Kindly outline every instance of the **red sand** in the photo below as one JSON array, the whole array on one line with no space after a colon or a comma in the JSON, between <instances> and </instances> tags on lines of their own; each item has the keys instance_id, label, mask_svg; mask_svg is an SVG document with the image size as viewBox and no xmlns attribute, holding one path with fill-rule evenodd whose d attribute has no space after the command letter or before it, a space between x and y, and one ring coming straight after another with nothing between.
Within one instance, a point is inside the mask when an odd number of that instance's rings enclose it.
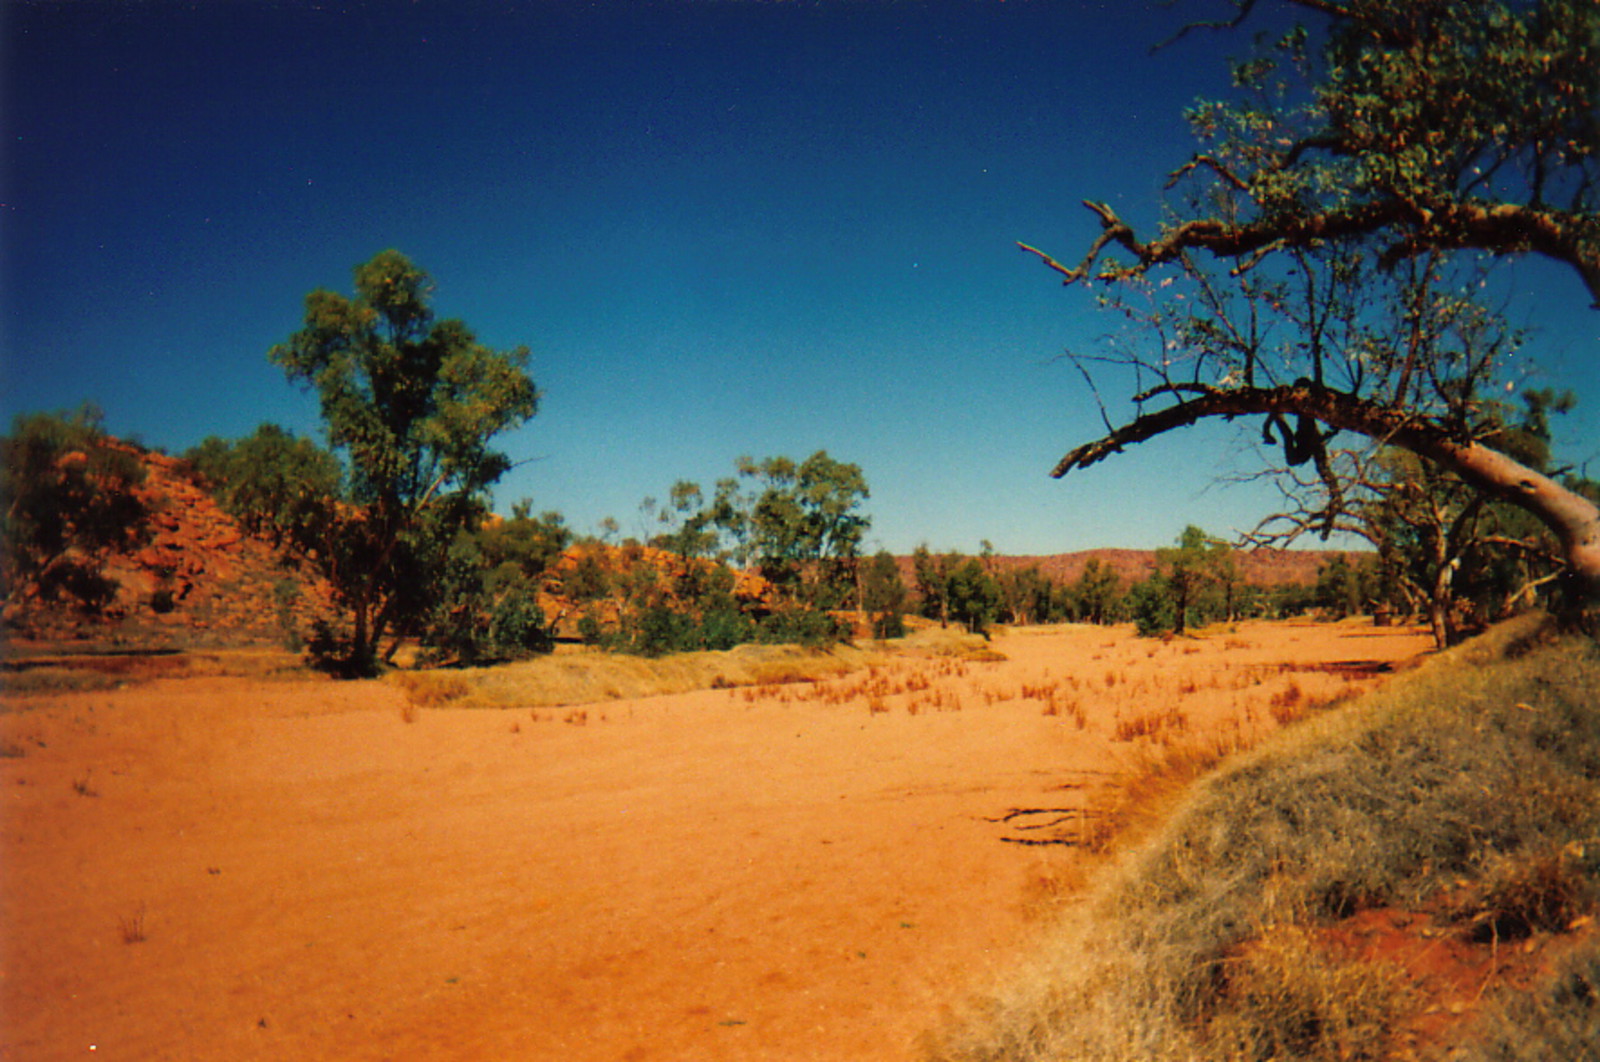
<instances>
[{"instance_id":1,"label":"red sand","mask_svg":"<svg viewBox=\"0 0 1600 1062\"><path fill-rule=\"evenodd\" d=\"M910 1059L915 1038L992 966L1003 968L1028 942L1030 885L1075 858L1071 849L1004 844L1006 810L1079 799L1059 786L1133 764L1135 745L1111 740L1115 717L1181 702L1195 737L1213 727L1270 728L1269 699L1292 681L1314 696L1350 679L1334 672L1268 673L1265 664L1409 659L1428 646L1420 631L1302 625L1244 625L1237 635L1162 644L1092 627L1014 633L995 642L1009 659L935 679L946 706L894 696L880 714L859 699L830 704L829 685L783 688L787 700L727 690L589 706L585 724L563 722L566 710L421 709L408 724L394 684L195 678L51 697L8 697L1 719L0 1058L221 1059ZM1015 696L1023 683L1071 684L1088 726ZM929 662L904 662L891 675L934 670Z\"/></svg>"}]
</instances>

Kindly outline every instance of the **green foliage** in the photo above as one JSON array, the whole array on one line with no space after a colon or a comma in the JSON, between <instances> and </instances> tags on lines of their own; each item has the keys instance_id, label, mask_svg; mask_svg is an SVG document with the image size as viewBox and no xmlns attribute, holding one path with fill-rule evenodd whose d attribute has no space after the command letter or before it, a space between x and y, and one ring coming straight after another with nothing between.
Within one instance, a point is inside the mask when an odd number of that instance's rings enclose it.
<instances>
[{"instance_id":1,"label":"green foliage","mask_svg":"<svg viewBox=\"0 0 1600 1062\"><path fill-rule=\"evenodd\" d=\"M1133 584L1129 589L1124 606L1134 623L1138 634L1143 637L1151 637L1172 631L1177 628L1175 598L1164 580L1159 574Z\"/></svg>"},{"instance_id":2,"label":"green foliage","mask_svg":"<svg viewBox=\"0 0 1600 1062\"><path fill-rule=\"evenodd\" d=\"M669 505L656 508L655 521L666 529L651 540L653 545L672 551L686 560L711 555L716 551L718 540L714 510L707 507L700 486L691 481L681 480L673 484L669 493ZM647 514L653 506L651 499L647 499L644 508Z\"/></svg>"},{"instance_id":3,"label":"green foliage","mask_svg":"<svg viewBox=\"0 0 1600 1062\"><path fill-rule=\"evenodd\" d=\"M1550 531L1526 510L1488 496L1454 472L1401 450L1390 449L1379 452L1368 490L1359 500L1358 511L1364 534L1378 546L1384 579L1397 603L1428 613L1440 646L1522 609L1551 604L1561 563L1559 547ZM1571 394L1544 389L1523 392L1521 412L1505 403L1484 402L1478 410L1476 430L1502 450L1537 472L1548 472L1553 434L1551 417L1571 410L1576 402ZM1567 489L1582 493L1583 483L1568 480Z\"/></svg>"},{"instance_id":4,"label":"green foliage","mask_svg":"<svg viewBox=\"0 0 1600 1062\"><path fill-rule=\"evenodd\" d=\"M448 576L439 584L442 599L425 634L426 642L467 662L520 658L553 650L553 639L537 599L540 577L561 555L572 539L561 514L548 511L534 518L529 500L516 502L510 519L489 518L478 527L460 532L451 548Z\"/></svg>"},{"instance_id":5,"label":"green foliage","mask_svg":"<svg viewBox=\"0 0 1600 1062\"><path fill-rule=\"evenodd\" d=\"M1152 635L1165 629L1182 634L1192 625L1230 616L1234 604L1231 594L1238 577L1231 550L1226 544L1209 537L1201 528L1190 525L1180 534L1175 547L1156 550L1157 573L1130 592L1129 607L1141 635Z\"/></svg>"},{"instance_id":6,"label":"green foliage","mask_svg":"<svg viewBox=\"0 0 1600 1062\"><path fill-rule=\"evenodd\" d=\"M1070 590L1077 618L1093 623L1104 624L1114 622L1118 615L1119 578L1113 569L1096 558L1090 558Z\"/></svg>"},{"instance_id":7,"label":"green foliage","mask_svg":"<svg viewBox=\"0 0 1600 1062\"><path fill-rule=\"evenodd\" d=\"M699 622L698 641L706 650L726 650L745 643L758 640L759 628L756 622L740 608L731 595L714 597L703 603Z\"/></svg>"},{"instance_id":8,"label":"green foliage","mask_svg":"<svg viewBox=\"0 0 1600 1062\"><path fill-rule=\"evenodd\" d=\"M335 515L334 506L340 495L341 471L337 458L308 439L299 438L275 424L263 423L253 435L231 442L211 436L185 455L218 498L220 505L250 531L269 535L276 544L315 549Z\"/></svg>"},{"instance_id":9,"label":"green foliage","mask_svg":"<svg viewBox=\"0 0 1600 1062\"><path fill-rule=\"evenodd\" d=\"M547 526L524 515L474 531L461 532L450 548L444 568L434 586L436 597L422 636L433 658L451 659L462 664L521 658L553 650L553 639L537 599L541 536L502 531L506 524L523 523ZM522 546L522 552L507 552L507 546Z\"/></svg>"},{"instance_id":10,"label":"green foliage","mask_svg":"<svg viewBox=\"0 0 1600 1062\"><path fill-rule=\"evenodd\" d=\"M1015 567L1002 571L996 578L1000 593L1000 616L1008 622L1019 625L1052 622L1063 618L1071 612L1070 594L1052 582L1035 566Z\"/></svg>"},{"instance_id":11,"label":"green foliage","mask_svg":"<svg viewBox=\"0 0 1600 1062\"><path fill-rule=\"evenodd\" d=\"M631 579L630 603L623 608L620 629L609 637L601 633L598 619L586 614L579 624L586 640L593 640L613 650L651 657L672 653L728 649L752 641L784 640L781 625L764 626L744 610L732 594L734 578L732 570L719 565L708 572L693 596L678 596L653 576L637 575Z\"/></svg>"},{"instance_id":12,"label":"green foliage","mask_svg":"<svg viewBox=\"0 0 1600 1062\"><path fill-rule=\"evenodd\" d=\"M1359 557L1353 563L1347 555L1339 553L1319 567L1316 583L1312 592L1312 603L1332 618L1341 619L1363 612L1368 605L1382 598L1378 559L1370 555Z\"/></svg>"},{"instance_id":13,"label":"green foliage","mask_svg":"<svg viewBox=\"0 0 1600 1062\"><path fill-rule=\"evenodd\" d=\"M1468 246L1512 254L1527 248L1515 227L1480 226L1470 209L1501 205L1501 216L1525 224L1513 210L1542 211L1552 229L1572 224L1575 231L1536 249L1591 269L1594 236L1600 136L1600 15L1588 0L1548 0L1514 4L1484 0L1361 0L1345 4L1316 41L1302 27L1276 39L1264 38L1256 54L1234 64L1235 98L1198 103L1189 113L1190 124L1206 146L1216 185L1228 185L1244 224L1287 226L1317 214L1347 216L1351 222L1328 229L1335 238L1354 239L1386 229L1395 255ZM1304 234L1284 241L1289 248L1310 242Z\"/></svg>"},{"instance_id":14,"label":"green foliage","mask_svg":"<svg viewBox=\"0 0 1600 1062\"><path fill-rule=\"evenodd\" d=\"M839 608L852 586L852 576L862 540L871 522L859 507L870 495L860 466L834 461L825 451L818 451L798 465L786 457L771 457L758 462L746 457L738 461L739 476L754 485L742 508L729 496L724 497L727 524L741 533L743 547L766 578L792 592L811 607Z\"/></svg>"},{"instance_id":15,"label":"green foliage","mask_svg":"<svg viewBox=\"0 0 1600 1062\"><path fill-rule=\"evenodd\" d=\"M761 620L758 626L758 640L767 644L795 644L810 648L820 648L847 640L849 632L847 626L826 612L803 605L792 605L780 609Z\"/></svg>"},{"instance_id":16,"label":"green foliage","mask_svg":"<svg viewBox=\"0 0 1600 1062\"><path fill-rule=\"evenodd\" d=\"M903 617L908 592L901 577L898 565L893 556L886 551L878 551L868 564L862 575L862 605L870 620L874 639L901 638L905 633Z\"/></svg>"},{"instance_id":17,"label":"green foliage","mask_svg":"<svg viewBox=\"0 0 1600 1062\"><path fill-rule=\"evenodd\" d=\"M524 500L514 504L510 519L489 519L470 533L490 571L511 568L529 578L538 577L553 565L572 542L572 533L559 512L545 511L535 518L531 513L531 502Z\"/></svg>"},{"instance_id":18,"label":"green foliage","mask_svg":"<svg viewBox=\"0 0 1600 1062\"><path fill-rule=\"evenodd\" d=\"M569 599L582 603L594 601L608 597L612 591L612 579L593 551L581 553L573 567L563 575L563 589Z\"/></svg>"},{"instance_id":19,"label":"green foliage","mask_svg":"<svg viewBox=\"0 0 1600 1062\"><path fill-rule=\"evenodd\" d=\"M673 586L659 586L660 574L652 564L631 564L617 582L587 556L563 578L574 600L591 601L614 595L624 600L621 630L609 638L600 633L598 616L584 635L616 648L651 655L675 651L726 647L752 640L824 644L838 641L846 632L825 610L845 607L855 590L860 544L871 519L859 509L869 495L861 469L818 451L800 464L787 457L739 458L736 476L719 480L709 500L699 485L683 479L673 484L665 506L647 497L639 508L647 526L661 529L648 540L653 547L671 552L684 562ZM771 615L750 614L733 597L728 563L753 566L774 585L780 599Z\"/></svg>"},{"instance_id":20,"label":"green foliage","mask_svg":"<svg viewBox=\"0 0 1600 1062\"><path fill-rule=\"evenodd\" d=\"M945 592L950 618L964 625L970 633L986 635L989 628L997 619L1001 601L1001 592L999 584L978 559L970 557L953 566L946 584Z\"/></svg>"},{"instance_id":21,"label":"green foliage","mask_svg":"<svg viewBox=\"0 0 1600 1062\"><path fill-rule=\"evenodd\" d=\"M101 412L87 405L74 412L20 414L13 421L11 433L0 439L0 498L4 507L0 533L7 598L15 601L32 594L45 601L67 600L91 613L104 609L115 597L117 584L102 573L108 553L133 549L149 539L148 508L134 491L145 479L145 468L134 453L110 445L101 427Z\"/></svg>"},{"instance_id":22,"label":"green foliage","mask_svg":"<svg viewBox=\"0 0 1600 1062\"><path fill-rule=\"evenodd\" d=\"M482 345L461 321L434 318L429 277L397 251L385 251L355 269L355 298L320 289L307 296L303 328L268 353L290 378L316 390L331 446L345 458L345 504L337 508L317 558L350 615L349 635L336 647L337 665L344 672L368 673L377 668L383 637L415 630L435 607L452 541L460 530L478 525L484 514L484 493L511 466L507 457L489 446L494 437L523 423L537 411L537 394L525 371L526 347L500 353Z\"/></svg>"},{"instance_id":23,"label":"green foliage","mask_svg":"<svg viewBox=\"0 0 1600 1062\"><path fill-rule=\"evenodd\" d=\"M913 571L922 615L931 619L938 619L942 626L947 626L950 618L948 600L946 591L952 559L947 555L934 556L925 544L917 547L913 553Z\"/></svg>"},{"instance_id":24,"label":"green foliage","mask_svg":"<svg viewBox=\"0 0 1600 1062\"><path fill-rule=\"evenodd\" d=\"M985 634L998 617L1002 601L1002 587L980 559L953 552L933 556L925 546L919 546L913 555L913 566L923 616L940 619L941 625L957 622L976 634Z\"/></svg>"}]
</instances>

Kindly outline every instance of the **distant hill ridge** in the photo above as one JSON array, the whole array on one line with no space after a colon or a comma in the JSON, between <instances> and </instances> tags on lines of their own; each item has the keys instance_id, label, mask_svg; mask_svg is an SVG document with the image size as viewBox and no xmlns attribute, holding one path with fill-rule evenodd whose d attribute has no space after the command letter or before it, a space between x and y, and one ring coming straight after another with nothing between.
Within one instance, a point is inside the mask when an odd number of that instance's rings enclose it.
<instances>
[{"instance_id":1,"label":"distant hill ridge","mask_svg":"<svg viewBox=\"0 0 1600 1062\"><path fill-rule=\"evenodd\" d=\"M1053 555L995 557L996 562L1003 568L1037 566L1042 574L1058 583L1071 583L1080 576L1090 560L1097 560L1117 573L1125 584L1146 579L1156 569L1156 551L1109 548L1101 548ZM1353 557L1359 555L1351 551L1264 549L1236 551L1236 563L1245 582L1252 585L1314 585L1321 567L1339 556Z\"/></svg>"},{"instance_id":2,"label":"distant hill ridge","mask_svg":"<svg viewBox=\"0 0 1600 1062\"><path fill-rule=\"evenodd\" d=\"M1069 585L1079 578L1091 560L1115 572L1124 588L1149 577L1157 568L1157 551L1110 548L1100 548L1049 555L994 555L988 562L999 572L1036 567L1044 577L1058 584ZM1259 549L1237 551L1234 557L1245 584L1265 587L1280 585L1310 586L1315 584L1320 568L1338 556L1355 557L1361 554L1351 551ZM907 587L915 586L913 557L902 556L895 558Z\"/></svg>"}]
</instances>

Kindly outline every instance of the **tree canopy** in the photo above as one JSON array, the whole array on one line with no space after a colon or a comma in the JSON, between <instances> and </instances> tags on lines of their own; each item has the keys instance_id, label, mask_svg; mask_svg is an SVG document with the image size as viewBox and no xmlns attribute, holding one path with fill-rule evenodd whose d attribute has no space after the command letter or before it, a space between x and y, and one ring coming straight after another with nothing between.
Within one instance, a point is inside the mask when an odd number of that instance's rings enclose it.
<instances>
[{"instance_id":1,"label":"tree canopy","mask_svg":"<svg viewBox=\"0 0 1600 1062\"><path fill-rule=\"evenodd\" d=\"M1071 283L1089 284L1133 325L1102 355L1079 358L1087 373L1113 376L1132 393L1133 416L1061 458L1054 476L1085 468L1126 447L1206 419L1260 416L1262 444L1282 448L1282 468L1310 468L1323 495L1320 510L1290 530L1330 532L1348 503L1348 485L1379 446L1401 448L1448 470L1471 488L1532 512L1557 537L1568 570L1566 604L1577 609L1600 600L1600 510L1559 478L1527 464L1509 444L1494 395L1526 373L1525 336L1508 326L1491 270L1498 261L1533 252L1571 268L1600 304L1600 156L1600 8L1583 0L1501 3L1461 0L1280 0L1307 13L1307 25L1262 43L1233 69L1236 94L1224 101L1200 101L1188 114L1201 148L1171 175L1169 215L1156 235L1143 239L1105 203L1087 203L1102 228L1076 267L1022 244ZM1228 28L1246 22L1258 0L1237 0ZM1340 434L1366 438L1365 450L1330 444Z\"/></svg>"},{"instance_id":2,"label":"tree canopy","mask_svg":"<svg viewBox=\"0 0 1600 1062\"><path fill-rule=\"evenodd\" d=\"M1508 4L1490 0L1280 0L1320 17L1321 34L1299 27L1234 68L1234 82L1249 94L1239 100L1198 102L1189 121L1207 147L1172 175L1172 183L1195 176L1230 194L1210 201L1213 209L1182 212L1145 241L1105 203L1084 203L1100 221L1101 234L1077 267L1056 266L1069 280L1123 278L1198 251L1228 259L1241 271L1275 253L1368 237L1378 238L1386 264L1434 251L1472 248L1498 255L1537 252L1572 267L1600 305L1600 109L1600 17L1590 0L1538 0ZM1233 0L1237 15L1229 21L1185 28L1234 28L1247 21L1259 0ZM1132 264L1102 256L1114 245L1132 254Z\"/></svg>"},{"instance_id":3,"label":"tree canopy","mask_svg":"<svg viewBox=\"0 0 1600 1062\"><path fill-rule=\"evenodd\" d=\"M211 436L185 455L212 489L222 506L250 531L269 535L277 545L314 548L323 536L340 492L341 471L338 458L309 439L299 438L276 424L262 423L252 435L232 442Z\"/></svg>"},{"instance_id":4,"label":"tree canopy","mask_svg":"<svg viewBox=\"0 0 1600 1062\"><path fill-rule=\"evenodd\" d=\"M461 320L434 318L430 277L402 254L389 249L354 269L355 297L320 289L307 296L303 327L268 353L290 378L317 391L330 445L345 461L345 495L319 559L351 615L351 631L336 637L347 670L371 670L385 634L404 634L422 622L431 607L430 597L456 532L476 524L487 511L485 491L511 467L509 459L490 445L497 436L525 422L536 413L538 395L525 370L529 350L496 351L482 344Z\"/></svg>"}]
</instances>

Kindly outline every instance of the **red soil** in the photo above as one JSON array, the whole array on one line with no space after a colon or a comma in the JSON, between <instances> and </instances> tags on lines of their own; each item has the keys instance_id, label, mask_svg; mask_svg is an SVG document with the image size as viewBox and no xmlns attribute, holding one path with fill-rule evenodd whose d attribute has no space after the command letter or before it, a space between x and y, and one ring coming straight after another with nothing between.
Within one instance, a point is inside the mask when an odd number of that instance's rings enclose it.
<instances>
[{"instance_id":1,"label":"red soil","mask_svg":"<svg viewBox=\"0 0 1600 1062\"><path fill-rule=\"evenodd\" d=\"M1276 665L1405 660L1428 644L1421 631L1298 624L1244 626L1237 635L1162 644L1089 627L999 637L1000 663L907 661L888 666L881 712L849 691L860 675L811 686L713 691L568 709L425 709L408 713L396 684L206 678L163 679L115 691L8 697L0 721L0 1058L245 1059L909 1059L916 1035L990 967L1004 967L1028 941L1031 887L1079 858L1069 847L1005 844L1007 810L1085 799L1074 781L1113 778L1138 762L1141 741L1114 741L1116 719L1181 703L1184 740L1270 729L1272 701L1322 697L1369 678L1351 667L1280 671ZM1051 686L1085 718L1021 696L1021 686ZM891 692L915 674L929 679L922 692Z\"/></svg>"}]
</instances>

